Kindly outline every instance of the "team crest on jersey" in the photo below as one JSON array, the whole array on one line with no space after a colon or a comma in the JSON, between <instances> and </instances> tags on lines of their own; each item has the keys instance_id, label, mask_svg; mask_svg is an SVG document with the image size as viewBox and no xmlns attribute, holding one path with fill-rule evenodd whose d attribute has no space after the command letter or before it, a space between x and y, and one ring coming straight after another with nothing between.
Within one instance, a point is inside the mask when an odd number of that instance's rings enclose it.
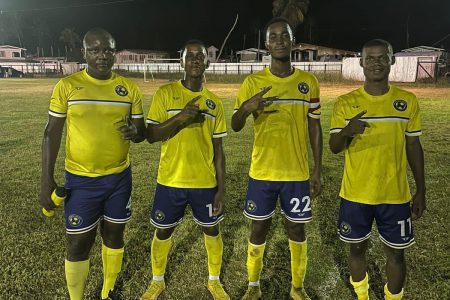
<instances>
[{"instance_id":1,"label":"team crest on jersey","mask_svg":"<svg viewBox=\"0 0 450 300\"><path fill-rule=\"evenodd\" d=\"M302 94L306 94L309 92L309 88L310 89L308 84L304 82L300 82L298 85L298 89Z\"/></svg>"},{"instance_id":2,"label":"team crest on jersey","mask_svg":"<svg viewBox=\"0 0 450 300\"><path fill-rule=\"evenodd\" d=\"M254 201L250 200L248 200L247 205L247 209L249 212L253 212L256 211L257 207Z\"/></svg>"},{"instance_id":3,"label":"team crest on jersey","mask_svg":"<svg viewBox=\"0 0 450 300\"><path fill-rule=\"evenodd\" d=\"M155 212L155 216L156 220L160 222L164 220L165 219L165 215L162 211L158 210Z\"/></svg>"},{"instance_id":4,"label":"team crest on jersey","mask_svg":"<svg viewBox=\"0 0 450 300\"><path fill-rule=\"evenodd\" d=\"M405 111L407 108L407 102L405 100L399 99L400 100L395 100L393 104L394 108L399 111Z\"/></svg>"},{"instance_id":5,"label":"team crest on jersey","mask_svg":"<svg viewBox=\"0 0 450 300\"><path fill-rule=\"evenodd\" d=\"M117 85L115 88L115 92L120 96L124 96L128 95L128 92L126 88L122 85Z\"/></svg>"},{"instance_id":6,"label":"team crest on jersey","mask_svg":"<svg viewBox=\"0 0 450 300\"><path fill-rule=\"evenodd\" d=\"M216 105L213 100L209 99L207 99L206 102L207 107L211 109L212 110L214 110L216 106Z\"/></svg>"},{"instance_id":7,"label":"team crest on jersey","mask_svg":"<svg viewBox=\"0 0 450 300\"><path fill-rule=\"evenodd\" d=\"M68 220L71 225L75 227L77 227L81 225L83 221L83 220L80 216L75 214L71 214L70 216L69 214Z\"/></svg>"},{"instance_id":8,"label":"team crest on jersey","mask_svg":"<svg viewBox=\"0 0 450 300\"><path fill-rule=\"evenodd\" d=\"M351 227L348 223L344 222L342 222L340 226L340 230L341 234L347 235L348 234L351 232Z\"/></svg>"}]
</instances>

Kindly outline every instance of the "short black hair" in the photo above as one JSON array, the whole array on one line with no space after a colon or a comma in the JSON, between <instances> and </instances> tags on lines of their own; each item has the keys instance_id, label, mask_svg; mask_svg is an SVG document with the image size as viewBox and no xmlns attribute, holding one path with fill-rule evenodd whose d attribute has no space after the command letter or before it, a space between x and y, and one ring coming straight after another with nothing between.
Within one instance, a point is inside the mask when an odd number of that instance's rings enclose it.
<instances>
[{"instance_id":1,"label":"short black hair","mask_svg":"<svg viewBox=\"0 0 450 300\"><path fill-rule=\"evenodd\" d=\"M282 17L275 17L271 19L266 23L266 24L264 28L264 37L267 37L267 33L268 29L272 24L281 22L287 24L291 30L292 34L294 34L293 26L290 23L286 18Z\"/></svg>"},{"instance_id":2,"label":"short black hair","mask_svg":"<svg viewBox=\"0 0 450 300\"><path fill-rule=\"evenodd\" d=\"M193 44L202 46L207 51L205 43L201 40L197 39L191 39L184 43L184 44L181 50L180 55L183 56L183 54L186 49L188 45L193 45Z\"/></svg>"},{"instance_id":3,"label":"short black hair","mask_svg":"<svg viewBox=\"0 0 450 300\"><path fill-rule=\"evenodd\" d=\"M364 44L362 48L362 52L364 52L364 49L375 46L382 46L387 48L389 53L392 55L393 55L393 49L391 44L387 41L383 39L372 39Z\"/></svg>"},{"instance_id":4,"label":"short black hair","mask_svg":"<svg viewBox=\"0 0 450 300\"><path fill-rule=\"evenodd\" d=\"M116 45L116 42L114 38L110 32L103 28L99 27L95 27L91 29L84 35L83 40L83 45L84 49L86 46L86 42L87 38L91 35L101 34L107 36L105 37L111 38L114 42Z\"/></svg>"}]
</instances>

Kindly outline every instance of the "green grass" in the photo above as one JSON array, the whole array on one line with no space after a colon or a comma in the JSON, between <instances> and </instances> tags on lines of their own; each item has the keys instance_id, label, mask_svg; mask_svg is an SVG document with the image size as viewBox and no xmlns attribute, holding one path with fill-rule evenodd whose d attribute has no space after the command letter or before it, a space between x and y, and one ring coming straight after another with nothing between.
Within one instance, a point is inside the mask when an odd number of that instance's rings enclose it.
<instances>
[{"instance_id":1,"label":"green grass","mask_svg":"<svg viewBox=\"0 0 450 300\"><path fill-rule=\"evenodd\" d=\"M43 129L47 119L48 98L57 79L0 79L0 129L0 162L2 171L0 175L0 196L2 200L0 211L1 232L0 285L0 299L68 299L64 280L65 233L62 210L58 210L55 218L47 219L41 214L38 202L40 171L40 148ZM408 272L405 299L450 299L450 235L448 202L450 198L449 185L450 181L448 151L450 136L448 129L450 109L450 88L421 85L406 86L418 95L422 111L424 135L422 139L425 151L426 163L428 208L423 218L414 224L417 243L407 251ZM305 286L312 299L353 299L348 283L347 246L338 240L336 234L336 223L338 208L338 191L342 174L343 155L332 155L325 145L324 154L324 193L313 203L314 219L308 226L309 260ZM160 144L141 143L132 146L131 155L133 166L133 217L126 230L126 253L118 284L127 299L139 299L151 279L150 246L154 230L149 221L150 206L155 188ZM224 142L227 164L227 197L226 218L221 224L225 246L222 279L232 299L240 299L246 288L246 251L249 221L242 215L242 206L245 197L252 142L251 123L240 134L230 131ZM189 210L184 221L175 232L166 276L168 288L160 299L210 299L205 285L207 277L206 255L201 231L192 220ZM289 291L290 281L288 242L283 227L283 218L276 214L268 240L261 282L265 299L285 299ZM371 291L371 299L382 299L382 288L385 281L382 245L374 233L368 254ZM333 102L338 95L353 89L357 85L339 85L325 84L322 89L324 144L327 145L330 114ZM102 286L100 243L99 238L91 252L91 268L86 289L87 299L94 299ZM208 82L209 88L223 98L229 125L233 100L239 85ZM161 81L143 84L142 80L136 80L143 90L146 112L152 95ZM63 183L63 146L57 164L57 182Z\"/></svg>"}]
</instances>

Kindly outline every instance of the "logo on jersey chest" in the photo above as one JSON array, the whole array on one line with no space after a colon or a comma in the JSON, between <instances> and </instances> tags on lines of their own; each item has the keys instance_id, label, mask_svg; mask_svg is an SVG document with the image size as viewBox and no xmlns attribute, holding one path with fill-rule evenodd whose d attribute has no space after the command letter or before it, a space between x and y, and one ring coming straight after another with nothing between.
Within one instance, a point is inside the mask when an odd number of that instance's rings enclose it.
<instances>
[{"instance_id":1,"label":"logo on jersey chest","mask_svg":"<svg viewBox=\"0 0 450 300\"><path fill-rule=\"evenodd\" d=\"M212 110L214 110L216 107L216 105L214 101L210 99L207 99L206 102L207 107Z\"/></svg>"},{"instance_id":2,"label":"logo on jersey chest","mask_svg":"<svg viewBox=\"0 0 450 300\"><path fill-rule=\"evenodd\" d=\"M407 108L407 102L405 100L399 99L400 100L395 100L393 103L394 108L399 111L405 111Z\"/></svg>"},{"instance_id":3,"label":"logo on jersey chest","mask_svg":"<svg viewBox=\"0 0 450 300\"><path fill-rule=\"evenodd\" d=\"M310 89L308 84L304 82L300 82L298 85L298 89L302 94L306 94L308 93Z\"/></svg>"},{"instance_id":4,"label":"logo on jersey chest","mask_svg":"<svg viewBox=\"0 0 450 300\"><path fill-rule=\"evenodd\" d=\"M128 94L128 92L126 88L122 85L117 85L115 88L115 92L120 96L127 96Z\"/></svg>"}]
</instances>

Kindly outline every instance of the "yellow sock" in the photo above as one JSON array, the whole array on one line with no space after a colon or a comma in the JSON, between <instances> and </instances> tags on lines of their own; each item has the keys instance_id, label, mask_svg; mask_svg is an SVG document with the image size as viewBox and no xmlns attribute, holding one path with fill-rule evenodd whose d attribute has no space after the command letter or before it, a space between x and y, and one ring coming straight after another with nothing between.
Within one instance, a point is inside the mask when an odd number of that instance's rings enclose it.
<instances>
[{"instance_id":1,"label":"yellow sock","mask_svg":"<svg viewBox=\"0 0 450 300\"><path fill-rule=\"evenodd\" d=\"M295 288L299 288L303 286L303 284L306 272L307 262L307 241L299 242L289 240L289 246L291 254L291 264L292 284Z\"/></svg>"},{"instance_id":2,"label":"yellow sock","mask_svg":"<svg viewBox=\"0 0 450 300\"><path fill-rule=\"evenodd\" d=\"M369 298L369 289L368 276L367 272L364 278L364 279L358 282L354 282L351 276L350 277L350 282L352 285L357 296L357 299L360 300L368 300Z\"/></svg>"},{"instance_id":3,"label":"yellow sock","mask_svg":"<svg viewBox=\"0 0 450 300\"><path fill-rule=\"evenodd\" d=\"M263 256L265 248L265 243L261 245L255 245L249 242L248 243L248 247L247 266L249 285L259 285L259 281L263 266Z\"/></svg>"},{"instance_id":4,"label":"yellow sock","mask_svg":"<svg viewBox=\"0 0 450 300\"><path fill-rule=\"evenodd\" d=\"M167 263L168 256L172 243L172 239L171 237L165 240L161 240L157 238L155 230L155 234L152 242L151 253L151 260L152 266L153 280L164 280L164 275Z\"/></svg>"},{"instance_id":5,"label":"yellow sock","mask_svg":"<svg viewBox=\"0 0 450 300\"><path fill-rule=\"evenodd\" d=\"M119 273L121 269L123 257L124 249L123 247L119 249L113 249L106 246L102 243L102 251L103 273L103 286L101 295L102 299L106 299L110 291L114 289L115 282Z\"/></svg>"},{"instance_id":6,"label":"yellow sock","mask_svg":"<svg viewBox=\"0 0 450 300\"><path fill-rule=\"evenodd\" d=\"M221 269L223 249L223 243L221 233L216 236L211 236L204 234L205 243L206 251L207 249L208 262L209 280L219 280L220 271Z\"/></svg>"},{"instance_id":7,"label":"yellow sock","mask_svg":"<svg viewBox=\"0 0 450 300\"><path fill-rule=\"evenodd\" d=\"M389 290L387 284L384 286L385 300L399 300L403 298L403 294L404 290L403 289L397 294L392 294Z\"/></svg>"},{"instance_id":8,"label":"yellow sock","mask_svg":"<svg viewBox=\"0 0 450 300\"><path fill-rule=\"evenodd\" d=\"M72 300L80 300L84 299L84 293L85 283L88 275L89 269L89 260L73 262L71 261L65 260L65 270L66 280L70 298Z\"/></svg>"}]
</instances>

